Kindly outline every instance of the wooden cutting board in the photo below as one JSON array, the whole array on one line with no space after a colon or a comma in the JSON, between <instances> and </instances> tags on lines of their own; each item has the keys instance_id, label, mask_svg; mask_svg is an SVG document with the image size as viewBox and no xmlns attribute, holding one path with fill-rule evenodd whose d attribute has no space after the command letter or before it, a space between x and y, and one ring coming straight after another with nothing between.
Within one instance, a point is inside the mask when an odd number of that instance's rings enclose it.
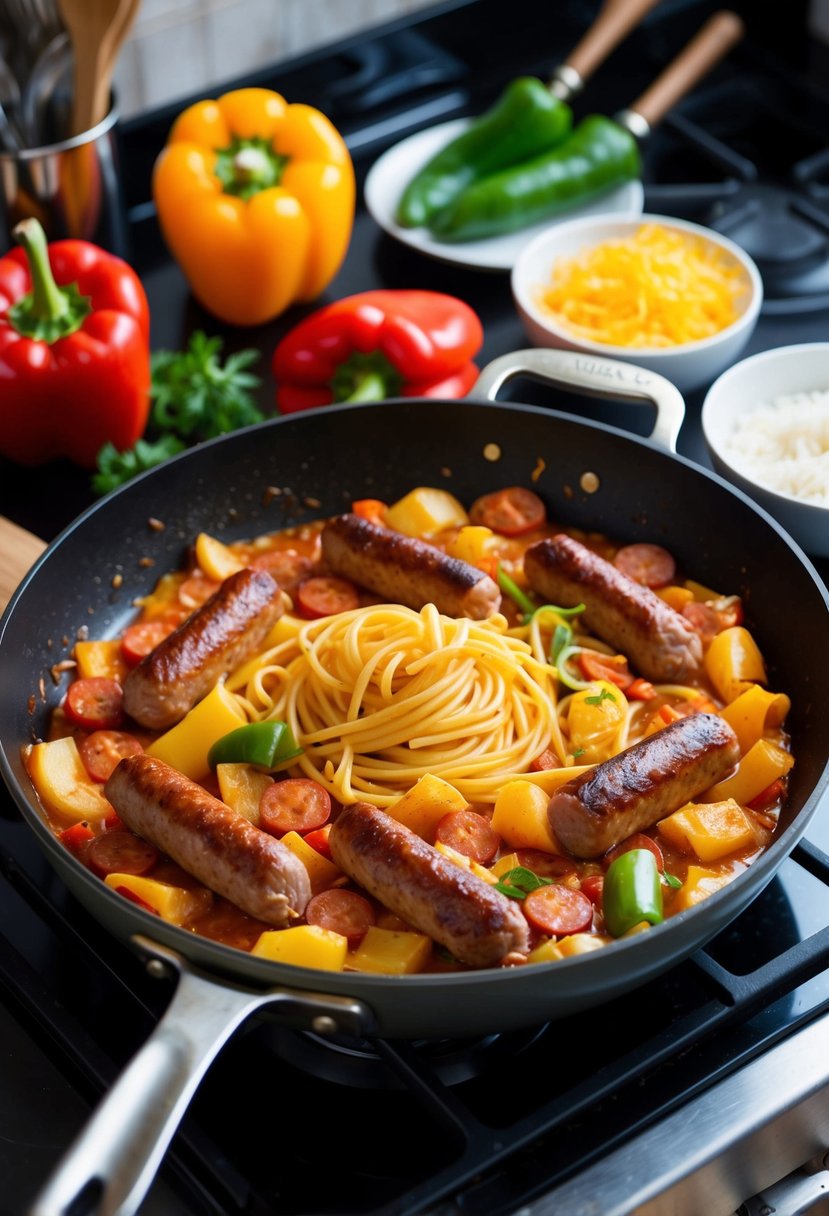
<instances>
[{"instance_id":1,"label":"wooden cutting board","mask_svg":"<svg viewBox=\"0 0 829 1216\"><path fill-rule=\"evenodd\" d=\"M18 584L46 546L44 541L0 515L0 612L4 608Z\"/></svg>"}]
</instances>

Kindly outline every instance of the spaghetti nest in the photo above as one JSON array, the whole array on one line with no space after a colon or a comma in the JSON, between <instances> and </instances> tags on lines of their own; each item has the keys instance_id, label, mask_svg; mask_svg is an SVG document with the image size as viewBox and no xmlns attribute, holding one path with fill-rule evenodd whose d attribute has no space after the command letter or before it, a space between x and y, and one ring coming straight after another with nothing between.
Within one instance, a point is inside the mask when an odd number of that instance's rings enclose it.
<instances>
[{"instance_id":1,"label":"spaghetti nest","mask_svg":"<svg viewBox=\"0 0 829 1216\"><path fill-rule=\"evenodd\" d=\"M306 623L293 638L265 652L244 670L242 686L230 682L250 720L275 719L287 721L304 750L298 766L344 804L361 799L381 807L391 805L423 775L433 773L455 786L469 802L493 803L504 781L526 775L531 763L551 742L563 754L556 712L556 670L536 657L528 641L508 634L508 621L500 614L481 622L443 617L431 603L418 612L399 605L370 606Z\"/></svg>"}]
</instances>

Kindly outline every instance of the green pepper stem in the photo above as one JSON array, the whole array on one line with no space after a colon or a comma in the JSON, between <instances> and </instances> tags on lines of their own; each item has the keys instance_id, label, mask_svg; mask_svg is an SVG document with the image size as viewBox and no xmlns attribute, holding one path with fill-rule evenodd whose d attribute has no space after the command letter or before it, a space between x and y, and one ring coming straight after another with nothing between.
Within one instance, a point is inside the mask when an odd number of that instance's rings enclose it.
<instances>
[{"instance_id":1,"label":"green pepper stem","mask_svg":"<svg viewBox=\"0 0 829 1216\"><path fill-rule=\"evenodd\" d=\"M18 223L12 232L26 254L33 285L30 315L37 320L55 321L65 315L69 308L69 302L55 281L49 261L46 235L39 221L31 217Z\"/></svg>"},{"instance_id":2,"label":"green pepper stem","mask_svg":"<svg viewBox=\"0 0 829 1216\"><path fill-rule=\"evenodd\" d=\"M7 319L16 332L25 337L43 341L50 344L75 332L92 309L91 299L80 295L77 284L61 287L56 283L50 266L46 236L40 222L31 217L16 225L13 234L26 253L32 281L32 291L22 297L8 310Z\"/></svg>"},{"instance_id":3,"label":"green pepper stem","mask_svg":"<svg viewBox=\"0 0 829 1216\"><path fill-rule=\"evenodd\" d=\"M374 402L398 395L404 384L404 378L400 372L382 352L376 350L368 353L353 351L336 369L330 383L334 401L340 403Z\"/></svg>"},{"instance_id":4,"label":"green pepper stem","mask_svg":"<svg viewBox=\"0 0 829 1216\"><path fill-rule=\"evenodd\" d=\"M355 378L355 386L352 392L342 400L346 403L363 403L381 401L387 396L386 385L382 375L376 372L371 372Z\"/></svg>"}]
</instances>

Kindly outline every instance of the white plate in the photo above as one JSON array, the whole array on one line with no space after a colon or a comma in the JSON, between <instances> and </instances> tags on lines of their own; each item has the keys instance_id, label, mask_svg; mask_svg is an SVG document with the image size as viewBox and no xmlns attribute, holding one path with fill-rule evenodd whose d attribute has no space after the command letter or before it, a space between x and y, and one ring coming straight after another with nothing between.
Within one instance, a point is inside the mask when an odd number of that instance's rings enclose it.
<instances>
[{"instance_id":1,"label":"white plate","mask_svg":"<svg viewBox=\"0 0 829 1216\"><path fill-rule=\"evenodd\" d=\"M557 220L546 220L520 231L489 239L454 243L440 242L425 228L405 228L396 223L395 214L402 191L417 171L442 147L469 125L470 119L459 119L425 129L396 144L381 155L368 172L364 189L365 203L371 215L384 230L399 241L436 259L453 264L493 271L509 271L526 244ZM635 180L624 184L585 204L573 208L555 219L565 221L600 213L616 212L634 214L643 211L644 192L641 181Z\"/></svg>"}]
</instances>

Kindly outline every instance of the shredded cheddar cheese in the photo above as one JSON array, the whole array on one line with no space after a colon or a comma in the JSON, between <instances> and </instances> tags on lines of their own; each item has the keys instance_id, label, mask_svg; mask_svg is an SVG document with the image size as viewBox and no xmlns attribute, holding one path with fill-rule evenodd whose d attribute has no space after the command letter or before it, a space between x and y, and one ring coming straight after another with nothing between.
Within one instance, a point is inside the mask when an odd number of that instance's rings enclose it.
<instances>
[{"instance_id":1,"label":"shredded cheddar cheese","mask_svg":"<svg viewBox=\"0 0 829 1216\"><path fill-rule=\"evenodd\" d=\"M709 338L732 324L739 315L739 298L749 289L741 266L725 252L696 236L654 224L644 224L630 237L607 241L581 251L572 258L560 258L554 266L552 283L541 290L540 305L575 336L601 343L640 349L672 347Z\"/></svg>"}]
</instances>

